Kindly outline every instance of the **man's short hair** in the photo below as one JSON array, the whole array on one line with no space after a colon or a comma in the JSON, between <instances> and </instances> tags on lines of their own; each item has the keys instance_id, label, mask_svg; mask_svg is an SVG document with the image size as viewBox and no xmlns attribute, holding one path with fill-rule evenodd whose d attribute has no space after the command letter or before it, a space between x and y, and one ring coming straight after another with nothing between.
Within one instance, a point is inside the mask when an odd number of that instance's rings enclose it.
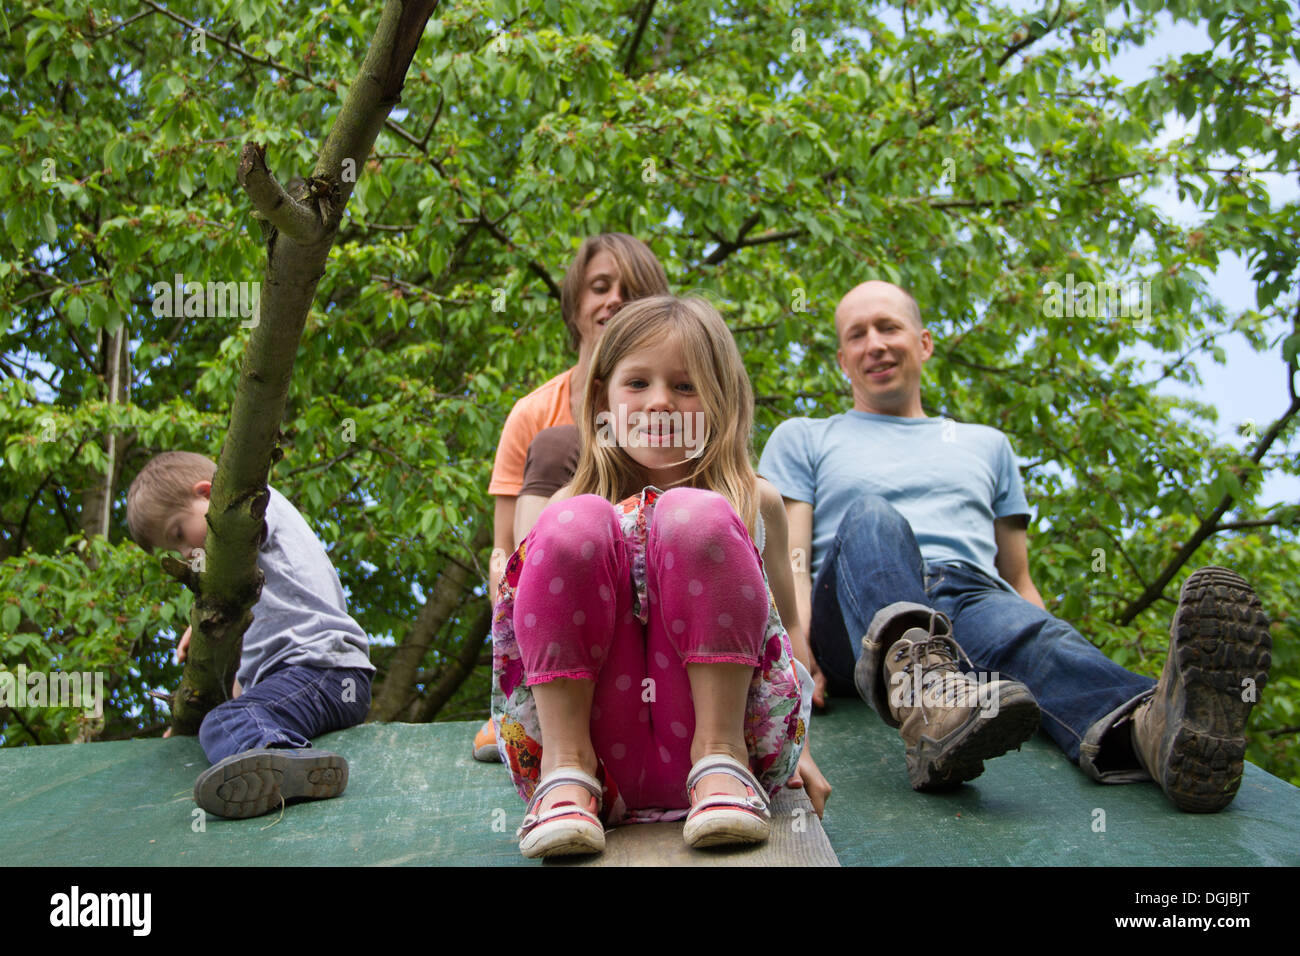
<instances>
[{"instance_id":1,"label":"man's short hair","mask_svg":"<svg viewBox=\"0 0 1300 956\"><path fill-rule=\"evenodd\" d=\"M669 294L666 274L661 263L650 248L640 240L624 233L604 233L586 238L579 248L564 277L561 288L561 309L564 322L569 331L571 347L576 351L579 346L580 338L576 323L587 268L591 259L601 252L608 252L616 262L625 301L657 295Z\"/></svg>"},{"instance_id":2,"label":"man's short hair","mask_svg":"<svg viewBox=\"0 0 1300 956\"><path fill-rule=\"evenodd\" d=\"M158 454L143 467L130 486L127 496L127 520L131 537L147 551L152 551L158 546L162 526L175 514L191 507L195 497L194 486L200 482L213 480L217 465L210 459L200 454L180 450Z\"/></svg>"},{"instance_id":3,"label":"man's short hair","mask_svg":"<svg viewBox=\"0 0 1300 956\"><path fill-rule=\"evenodd\" d=\"M923 331L925 327L919 306L915 298L907 288L884 279L866 279L843 297L845 298L860 286L869 282L879 282L890 286L902 293L906 301L909 314L919 330ZM837 339L841 333L839 321L839 307L838 304L834 316L837 335Z\"/></svg>"},{"instance_id":4,"label":"man's short hair","mask_svg":"<svg viewBox=\"0 0 1300 956\"><path fill-rule=\"evenodd\" d=\"M897 287L903 292L909 304L912 317L920 330L925 328L920 308L915 298L908 289L901 286Z\"/></svg>"}]
</instances>

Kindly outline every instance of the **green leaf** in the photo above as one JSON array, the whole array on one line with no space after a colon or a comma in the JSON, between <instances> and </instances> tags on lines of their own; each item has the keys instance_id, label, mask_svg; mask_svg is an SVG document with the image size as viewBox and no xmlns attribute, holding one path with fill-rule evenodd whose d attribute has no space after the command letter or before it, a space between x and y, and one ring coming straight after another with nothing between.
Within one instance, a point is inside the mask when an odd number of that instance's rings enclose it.
<instances>
[{"instance_id":1,"label":"green leaf","mask_svg":"<svg viewBox=\"0 0 1300 956\"><path fill-rule=\"evenodd\" d=\"M1290 364L1297 362L1297 356L1300 356L1300 331L1290 335L1284 342L1282 348L1282 353L1284 361Z\"/></svg>"},{"instance_id":2,"label":"green leaf","mask_svg":"<svg viewBox=\"0 0 1300 956\"><path fill-rule=\"evenodd\" d=\"M50 44L35 44L28 52L25 61L25 68L28 75L34 73L45 59L51 49Z\"/></svg>"},{"instance_id":3,"label":"green leaf","mask_svg":"<svg viewBox=\"0 0 1300 956\"><path fill-rule=\"evenodd\" d=\"M427 264L429 271L433 276L437 276L441 274L446 262L446 250L439 245L435 244L430 248L427 260Z\"/></svg>"}]
</instances>

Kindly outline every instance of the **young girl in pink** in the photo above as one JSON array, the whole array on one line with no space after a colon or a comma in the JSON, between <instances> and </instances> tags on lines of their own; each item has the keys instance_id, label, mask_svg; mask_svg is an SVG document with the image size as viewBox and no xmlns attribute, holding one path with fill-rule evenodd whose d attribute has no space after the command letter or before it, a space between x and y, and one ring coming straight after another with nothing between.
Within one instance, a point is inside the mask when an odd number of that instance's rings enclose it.
<instances>
[{"instance_id":1,"label":"young girl in pink","mask_svg":"<svg viewBox=\"0 0 1300 956\"><path fill-rule=\"evenodd\" d=\"M506 567L495 608L493 705L501 754L528 809L519 833L525 857L597 852L604 848L604 824L686 818L685 839L689 846L762 841L770 830L769 798L783 785L805 786L819 814L830 789L806 749L811 690L809 645L795 605L784 509L779 493L754 473L748 452L754 400L740 356L725 322L705 300L660 296L626 305L608 325L590 367L581 419L582 455L573 482L557 493Z\"/></svg>"}]
</instances>

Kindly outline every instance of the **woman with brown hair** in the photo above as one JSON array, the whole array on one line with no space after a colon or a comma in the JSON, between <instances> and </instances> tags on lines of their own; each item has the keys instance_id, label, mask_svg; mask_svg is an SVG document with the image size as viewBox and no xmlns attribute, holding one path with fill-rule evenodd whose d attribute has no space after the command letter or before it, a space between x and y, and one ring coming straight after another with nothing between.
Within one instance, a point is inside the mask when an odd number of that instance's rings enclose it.
<instances>
[{"instance_id":1,"label":"woman with brown hair","mask_svg":"<svg viewBox=\"0 0 1300 956\"><path fill-rule=\"evenodd\" d=\"M506 559L529 532L552 494L571 479L578 460L579 440L575 422L581 408L584 386L592 356L607 322L626 303L642 297L669 293L664 267L646 244L625 233L604 233L584 239L567 271L561 286L561 310L572 348L579 354L577 363L516 402L501 433L488 492L495 497L493 556L490 564L489 597L494 600ZM474 740L474 758L490 762L498 759L494 728L489 719Z\"/></svg>"}]
</instances>

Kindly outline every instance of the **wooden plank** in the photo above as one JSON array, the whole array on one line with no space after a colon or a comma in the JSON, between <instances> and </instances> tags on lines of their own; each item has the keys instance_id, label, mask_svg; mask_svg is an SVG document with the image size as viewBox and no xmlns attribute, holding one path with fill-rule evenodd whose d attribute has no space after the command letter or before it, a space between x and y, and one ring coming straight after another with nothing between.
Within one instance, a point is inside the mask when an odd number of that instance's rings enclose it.
<instances>
[{"instance_id":1,"label":"wooden plank","mask_svg":"<svg viewBox=\"0 0 1300 956\"><path fill-rule=\"evenodd\" d=\"M691 849L683 843L683 822L630 825L614 828L606 833L606 850L601 854L589 857L548 860L547 865L650 867L706 866L768 867L807 866L840 866L820 822L803 790L786 790L779 792L773 803L773 824L770 838L765 843L746 847Z\"/></svg>"}]
</instances>

